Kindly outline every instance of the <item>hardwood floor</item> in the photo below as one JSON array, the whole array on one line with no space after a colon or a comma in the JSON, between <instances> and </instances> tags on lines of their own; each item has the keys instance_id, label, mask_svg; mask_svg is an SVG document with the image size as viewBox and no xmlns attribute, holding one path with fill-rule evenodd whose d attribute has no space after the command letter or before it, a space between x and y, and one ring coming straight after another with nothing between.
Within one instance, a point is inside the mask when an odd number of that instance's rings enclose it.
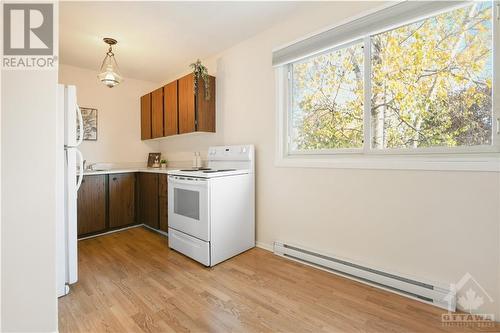
<instances>
[{"instance_id":1,"label":"hardwood floor","mask_svg":"<svg viewBox=\"0 0 500 333\"><path fill-rule=\"evenodd\" d=\"M211 268L206 268L167 247L166 237L140 227L79 242L79 282L72 287L71 293L59 300L59 332L66 332L429 332L471 332L472 328L445 327L440 323L443 310L278 257L269 252L256 248ZM483 328L484 331L499 331L499 326L495 328Z\"/></svg>"}]
</instances>

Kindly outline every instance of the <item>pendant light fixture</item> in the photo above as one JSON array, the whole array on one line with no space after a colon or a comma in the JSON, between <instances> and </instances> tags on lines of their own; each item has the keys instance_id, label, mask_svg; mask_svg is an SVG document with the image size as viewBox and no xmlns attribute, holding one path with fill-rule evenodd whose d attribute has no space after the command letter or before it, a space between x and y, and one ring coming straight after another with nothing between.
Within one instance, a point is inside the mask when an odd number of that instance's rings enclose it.
<instances>
[{"instance_id":1,"label":"pendant light fixture","mask_svg":"<svg viewBox=\"0 0 500 333\"><path fill-rule=\"evenodd\" d=\"M98 77L100 81L110 88L114 87L123 81L122 77L119 73L118 66L113 53L112 49L112 45L118 44L116 40L112 38L104 38L103 41L110 46L102 63Z\"/></svg>"}]
</instances>

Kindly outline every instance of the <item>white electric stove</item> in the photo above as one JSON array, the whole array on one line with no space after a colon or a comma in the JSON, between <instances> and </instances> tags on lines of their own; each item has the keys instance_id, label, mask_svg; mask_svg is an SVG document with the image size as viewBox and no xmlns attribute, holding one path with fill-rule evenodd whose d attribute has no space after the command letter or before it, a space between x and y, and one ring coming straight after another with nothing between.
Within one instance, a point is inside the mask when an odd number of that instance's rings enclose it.
<instances>
[{"instance_id":1,"label":"white electric stove","mask_svg":"<svg viewBox=\"0 0 500 333\"><path fill-rule=\"evenodd\" d=\"M209 147L207 168L197 169L172 170L168 172L168 195L169 247L207 266L212 266L255 246L255 236L254 145L249 145Z\"/></svg>"}]
</instances>

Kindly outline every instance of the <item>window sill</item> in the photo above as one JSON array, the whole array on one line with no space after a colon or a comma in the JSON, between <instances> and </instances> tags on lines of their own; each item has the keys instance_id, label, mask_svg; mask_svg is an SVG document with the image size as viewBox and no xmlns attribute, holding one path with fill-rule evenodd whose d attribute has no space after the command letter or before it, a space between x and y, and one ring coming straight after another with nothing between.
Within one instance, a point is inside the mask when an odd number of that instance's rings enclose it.
<instances>
[{"instance_id":1,"label":"window sill","mask_svg":"<svg viewBox=\"0 0 500 333\"><path fill-rule=\"evenodd\" d=\"M480 155L475 154L472 156L459 155L419 156L358 156L344 156L340 155L336 156L320 156L316 155L310 156L298 155L278 156L275 162L276 167L318 168L349 169L374 169L397 170L416 170L439 171L465 171L488 172L500 172L500 154Z\"/></svg>"}]
</instances>

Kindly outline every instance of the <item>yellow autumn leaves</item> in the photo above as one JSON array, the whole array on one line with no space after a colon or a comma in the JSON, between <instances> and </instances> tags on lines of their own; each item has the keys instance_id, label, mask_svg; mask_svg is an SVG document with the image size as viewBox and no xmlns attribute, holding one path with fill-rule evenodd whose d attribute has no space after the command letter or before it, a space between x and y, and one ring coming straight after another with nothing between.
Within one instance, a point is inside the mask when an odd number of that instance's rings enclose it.
<instances>
[{"instance_id":1,"label":"yellow autumn leaves","mask_svg":"<svg viewBox=\"0 0 500 333\"><path fill-rule=\"evenodd\" d=\"M372 147L377 149L394 148L411 148L435 146L487 145L491 142L492 46L491 17L491 3L478 3L389 31L371 37L371 91L371 127ZM292 119L295 130L294 142L297 149L357 148L363 146L363 105L364 96L363 67L363 42L345 48L321 55L293 65Z\"/></svg>"}]
</instances>

